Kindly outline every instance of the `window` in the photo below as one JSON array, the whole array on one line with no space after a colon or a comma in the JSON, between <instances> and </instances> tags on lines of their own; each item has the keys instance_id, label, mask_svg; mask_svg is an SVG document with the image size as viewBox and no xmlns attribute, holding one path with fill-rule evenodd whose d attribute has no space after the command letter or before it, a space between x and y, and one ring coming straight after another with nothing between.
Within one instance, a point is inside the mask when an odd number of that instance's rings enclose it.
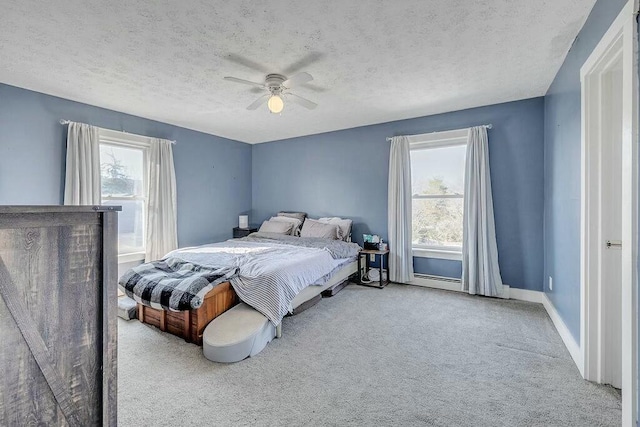
<instances>
[{"instance_id":1,"label":"window","mask_svg":"<svg viewBox=\"0 0 640 427\"><path fill-rule=\"evenodd\" d=\"M149 145L145 138L114 131L101 130L100 135L101 194L103 205L118 205L123 207L118 219L118 234L119 262L125 262L143 260L145 252L146 189L147 169L147 149Z\"/></svg>"},{"instance_id":2,"label":"window","mask_svg":"<svg viewBox=\"0 0 640 427\"><path fill-rule=\"evenodd\" d=\"M461 259L463 232L464 175L466 156L467 130L431 134L411 137L412 199L412 243L414 256L451 259Z\"/></svg>"}]
</instances>

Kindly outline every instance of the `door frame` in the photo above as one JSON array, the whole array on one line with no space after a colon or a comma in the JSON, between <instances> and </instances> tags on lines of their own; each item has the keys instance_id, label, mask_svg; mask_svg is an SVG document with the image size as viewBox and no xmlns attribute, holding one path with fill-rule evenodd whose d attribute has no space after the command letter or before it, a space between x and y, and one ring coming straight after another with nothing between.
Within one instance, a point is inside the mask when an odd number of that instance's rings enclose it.
<instances>
[{"instance_id":1,"label":"door frame","mask_svg":"<svg viewBox=\"0 0 640 427\"><path fill-rule=\"evenodd\" d=\"M635 426L637 412L637 316L636 309L638 286L637 278L638 220L638 95L637 27L635 17L639 0L629 0L581 69L582 118L581 171L581 229L580 272L581 294L580 355L582 360L576 361L583 378L600 383L602 376L602 307L599 256L604 247L604 243L600 225L602 208L600 193L600 174L602 170L600 152L602 148L600 119L600 78L611 64L612 60L622 54L623 68L622 208L622 311L622 426Z\"/></svg>"}]
</instances>

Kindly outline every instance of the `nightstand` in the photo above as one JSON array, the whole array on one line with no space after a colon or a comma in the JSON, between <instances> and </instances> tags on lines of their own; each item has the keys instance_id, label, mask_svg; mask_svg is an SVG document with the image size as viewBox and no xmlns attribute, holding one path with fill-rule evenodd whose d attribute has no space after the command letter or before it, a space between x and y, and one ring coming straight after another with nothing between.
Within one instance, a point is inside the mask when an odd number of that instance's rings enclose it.
<instances>
[{"instance_id":1,"label":"nightstand","mask_svg":"<svg viewBox=\"0 0 640 427\"><path fill-rule=\"evenodd\" d=\"M358 273L357 284L383 289L389 282L388 277L384 278L383 272L386 258L386 263L388 266L388 258L389 250L374 250L364 249L359 252L358 257ZM367 276L370 269L370 256L373 255L375 260L379 260L379 272L380 276L379 281L371 282L367 283L362 281L363 269L362 258L365 257L364 272Z\"/></svg>"},{"instance_id":2,"label":"nightstand","mask_svg":"<svg viewBox=\"0 0 640 427\"><path fill-rule=\"evenodd\" d=\"M233 230L233 238L240 238L248 236L250 234L258 231L258 228L254 226L250 226L249 228L244 228L234 227Z\"/></svg>"}]
</instances>

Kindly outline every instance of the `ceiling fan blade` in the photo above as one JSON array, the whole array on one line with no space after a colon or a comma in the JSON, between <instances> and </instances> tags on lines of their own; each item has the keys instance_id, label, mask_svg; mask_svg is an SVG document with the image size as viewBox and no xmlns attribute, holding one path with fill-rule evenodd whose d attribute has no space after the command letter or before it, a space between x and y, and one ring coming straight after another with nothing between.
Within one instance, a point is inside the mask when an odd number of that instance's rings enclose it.
<instances>
[{"instance_id":1,"label":"ceiling fan blade","mask_svg":"<svg viewBox=\"0 0 640 427\"><path fill-rule=\"evenodd\" d=\"M296 103L306 108L312 110L314 109L319 105L305 98L299 96L292 93L288 93L287 96L290 97L291 101Z\"/></svg>"},{"instance_id":2,"label":"ceiling fan blade","mask_svg":"<svg viewBox=\"0 0 640 427\"><path fill-rule=\"evenodd\" d=\"M310 83L308 83L304 85L305 89L308 89L314 92L322 93L325 92L326 92L330 89L321 86Z\"/></svg>"},{"instance_id":3,"label":"ceiling fan blade","mask_svg":"<svg viewBox=\"0 0 640 427\"><path fill-rule=\"evenodd\" d=\"M286 75L295 73L303 69L308 68L312 64L322 59L325 55L320 52L311 52L306 55L290 65L282 71Z\"/></svg>"},{"instance_id":4,"label":"ceiling fan blade","mask_svg":"<svg viewBox=\"0 0 640 427\"><path fill-rule=\"evenodd\" d=\"M237 54L232 53L225 56L225 59L235 63L260 72L264 74L268 74L271 70L269 68L252 60Z\"/></svg>"},{"instance_id":5,"label":"ceiling fan blade","mask_svg":"<svg viewBox=\"0 0 640 427\"><path fill-rule=\"evenodd\" d=\"M313 80L313 78L310 74L305 72L302 72L295 75L282 83L283 86L287 88L292 88L301 84L307 83Z\"/></svg>"},{"instance_id":6,"label":"ceiling fan blade","mask_svg":"<svg viewBox=\"0 0 640 427\"><path fill-rule=\"evenodd\" d=\"M270 94L265 94L259 98L246 108L248 109L246 110L255 110L262 105L267 102L267 101L270 96Z\"/></svg>"},{"instance_id":7,"label":"ceiling fan blade","mask_svg":"<svg viewBox=\"0 0 640 427\"><path fill-rule=\"evenodd\" d=\"M259 83L234 77L230 77L228 76L223 78L226 80L231 81L238 83L254 86L260 87L264 87L264 83Z\"/></svg>"}]
</instances>

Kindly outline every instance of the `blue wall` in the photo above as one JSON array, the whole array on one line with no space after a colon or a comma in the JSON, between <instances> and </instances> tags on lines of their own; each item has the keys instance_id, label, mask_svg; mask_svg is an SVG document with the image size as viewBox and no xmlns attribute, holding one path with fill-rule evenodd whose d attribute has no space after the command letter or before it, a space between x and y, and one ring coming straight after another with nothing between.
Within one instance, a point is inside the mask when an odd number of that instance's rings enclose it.
<instances>
[{"instance_id":1,"label":"blue wall","mask_svg":"<svg viewBox=\"0 0 640 427\"><path fill-rule=\"evenodd\" d=\"M313 217L336 215L354 219L353 235L356 240L362 240L362 233L373 232L387 238L387 191L389 147L386 137L404 134L416 134L462 128L490 123L495 126L489 131L490 159L500 265L504 282L514 287L542 291L543 239L543 98L527 100L461 111L255 145L253 151L252 222L260 222L280 210L295 210L306 211ZM416 272L453 277L461 277L461 262L414 258Z\"/></svg>"},{"instance_id":2,"label":"blue wall","mask_svg":"<svg viewBox=\"0 0 640 427\"><path fill-rule=\"evenodd\" d=\"M581 96L580 69L595 47L628 0L599 0L595 5L589 17L568 54L545 98L545 235L545 291L578 343L580 339L580 227L581 173ZM548 289L548 276L553 276L553 292Z\"/></svg>"},{"instance_id":3,"label":"blue wall","mask_svg":"<svg viewBox=\"0 0 640 427\"><path fill-rule=\"evenodd\" d=\"M59 124L60 118L87 123L106 128L144 135L176 140L174 151L178 198L178 233L180 246L196 245L230 238L240 212L249 212L251 208L251 146L246 144L112 111L5 85L0 84L0 204L61 204L63 199L66 127Z\"/></svg>"}]
</instances>

